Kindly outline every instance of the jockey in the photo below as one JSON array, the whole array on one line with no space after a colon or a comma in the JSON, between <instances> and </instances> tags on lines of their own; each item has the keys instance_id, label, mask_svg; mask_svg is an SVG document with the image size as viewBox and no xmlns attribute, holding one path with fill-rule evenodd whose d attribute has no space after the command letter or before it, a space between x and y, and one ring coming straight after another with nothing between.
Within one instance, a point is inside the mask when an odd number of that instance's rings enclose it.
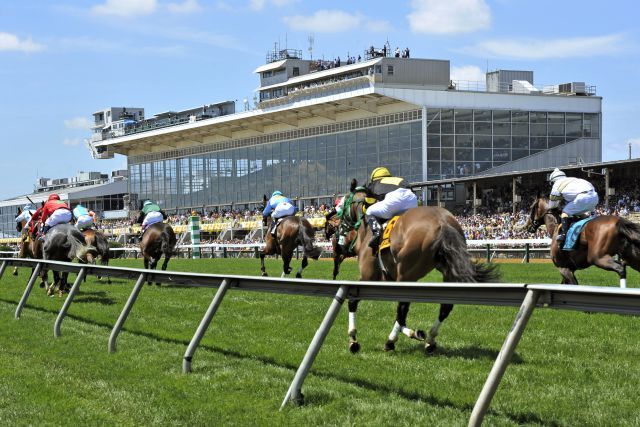
<instances>
[{"instance_id":1,"label":"jockey","mask_svg":"<svg viewBox=\"0 0 640 427\"><path fill-rule=\"evenodd\" d=\"M91 228L94 224L93 219L86 207L79 204L73 209L73 215L76 220L76 227L81 231Z\"/></svg>"},{"instance_id":2,"label":"jockey","mask_svg":"<svg viewBox=\"0 0 640 427\"><path fill-rule=\"evenodd\" d=\"M270 233L275 236L275 232L278 221L277 220L286 216L294 215L296 212L296 208L290 199L282 195L282 192L278 191L274 191L271 197L267 203L262 214L264 220L269 214L273 218Z\"/></svg>"},{"instance_id":3,"label":"jockey","mask_svg":"<svg viewBox=\"0 0 640 427\"><path fill-rule=\"evenodd\" d=\"M556 239L559 242L564 242L569 228L571 217L584 216L594 211L599 200L598 195L593 185L584 179L569 177L562 171L557 168L549 175L549 180L552 185L552 189L550 195L549 209L557 208L563 200L566 202L562 210L561 219L562 228Z\"/></svg>"},{"instance_id":4,"label":"jockey","mask_svg":"<svg viewBox=\"0 0 640 427\"><path fill-rule=\"evenodd\" d=\"M151 225L155 223L161 222L168 217L165 212L160 208L158 204L151 200L146 200L143 204L138 218L137 223L142 225L142 229L141 234L143 234L147 228Z\"/></svg>"},{"instance_id":5,"label":"jockey","mask_svg":"<svg viewBox=\"0 0 640 427\"><path fill-rule=\"evenodd\" d=\"M371 229L372 235L369 245L375 253L379 246L379 241L382 230L379 219L387 220L411 208L418 206L416 195L408 188L408 183L402 178L392 176L389 170L385 167L377 167L372 171L370 179L371 181L365 188L368 196L377 201L367 208L366 213L365 220Z\"/></svg>"},{"instance_id":6,"label":"jockey","mask_svg":"<svg viewBox=\"0 0 640 427\"><path fill-rule=\"evenodd\" d=\"M26 225L30 222L31 218L36 211L30 204L23 206L21 213L15 218L17 231L21 231L25 234L27 229ZM23 220L25 223L25 227L21 228L21 223Z\"/></svg>"},{"instance_id":7,"label":"jockey","mask_svg":"<svg viewBox=\"0 0 640 427\"><path fill-rule=\"evenodd\" d=\"M44 240L44 236L53 226L64 223L69 223L72 219L72 213L67 204L63 201L61 201L59 195L54 193L49 195L48 201L44 205L44 206L35 212L31 219L32 224L39 220L44 224L41 235L39 237L40 240Z\"/></svg>"}]
</instances>

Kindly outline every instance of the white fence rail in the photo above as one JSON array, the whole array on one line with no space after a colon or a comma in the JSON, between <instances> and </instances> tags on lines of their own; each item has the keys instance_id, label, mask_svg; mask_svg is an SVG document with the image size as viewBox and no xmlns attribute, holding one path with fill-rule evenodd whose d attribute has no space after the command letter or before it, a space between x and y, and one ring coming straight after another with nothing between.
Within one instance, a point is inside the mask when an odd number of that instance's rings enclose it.
<instances>
[{"instance_id":1,"label":"white fence rail","mask_svg":"<svg viewBox=\"0 0 640 427\"><path fill-rule=\"evenodd\" d=\"M227 291L233 289L326 297L333 297L331 304L304 357L285 396L282 407L289 401L302 402L302 385L345 299L399 301L520 307L518 313L475 405L469 423L470 427L480 425L533 310L537 307L633 315L640 315L640 289L626 289L592 286L569 286L534 284L466 284L436 283L402 283L301 280L250 276L218 275L122 268L14 258L0 258L0 278L9 265L28 267L35 267L16 310L15 317L19 318L40 270L47 269L77 273L75 282L54 324L54 336L59 337L61 324L84 278L87 274L138 280L135 285L112 330L108 344L109 352L115 352L117 338L146 280L189 287L219 288L183 356L183 372L190 372L193 355Z\"/></svg>"}]
</instances>

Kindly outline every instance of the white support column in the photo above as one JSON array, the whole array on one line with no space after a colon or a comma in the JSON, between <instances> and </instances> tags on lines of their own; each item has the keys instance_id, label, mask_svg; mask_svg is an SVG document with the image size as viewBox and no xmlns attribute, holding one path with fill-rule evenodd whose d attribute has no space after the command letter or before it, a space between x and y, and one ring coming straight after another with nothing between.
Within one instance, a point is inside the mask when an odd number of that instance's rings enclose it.
<instances>
[{"instance_id":1,"label":"white support column","mask_svg":"<svg viewBox=\"0 0 640 427\"><path fill-rule=\"evenodd\" d=\"M423 105L422 110L422 120L421 122L422 130L422 179L425 183L428 178L428 172L427 161L428 157L427 152L427 128L428 130L427 121L427 107Z\"/></svg>"}]
</instances>

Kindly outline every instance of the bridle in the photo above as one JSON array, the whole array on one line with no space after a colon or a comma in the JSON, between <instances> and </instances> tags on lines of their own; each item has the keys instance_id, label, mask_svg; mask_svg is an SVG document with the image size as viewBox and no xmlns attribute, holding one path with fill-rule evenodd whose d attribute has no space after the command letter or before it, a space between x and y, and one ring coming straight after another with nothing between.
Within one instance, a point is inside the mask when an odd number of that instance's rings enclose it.
<instances>
[{"instance_id":1,"label":"bridle","mask_svg":"<svg viewBox=\"0 0 640 427\"><path fill-rule=\"evenodd\" d=\"M336 236L345 235L353 230L357 231L363 222L364 216L364 212L362 208L365 202L364 198L355 200L354 199L357 193L361 193L361 191L355 191L350 193L345 199L343 210L338 216L340 219L340 223L337 229ZM350 243L348 249L349 252L353 252L354 247L357 239L353 239Z\"/></svg>"}]
</instances>

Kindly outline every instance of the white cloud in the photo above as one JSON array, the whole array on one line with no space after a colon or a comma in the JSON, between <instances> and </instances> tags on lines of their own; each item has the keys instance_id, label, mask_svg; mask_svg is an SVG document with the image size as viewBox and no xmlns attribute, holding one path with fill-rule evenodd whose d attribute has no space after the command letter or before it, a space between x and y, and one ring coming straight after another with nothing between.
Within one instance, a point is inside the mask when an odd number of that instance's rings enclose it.
<instances>
[{"instance_id":1,"label":"white cloud","mask_svg":"<svg viewBox=\"0 0 640 427\"><path fill-rule=\"evenodd\" d=\"M624 37L618 33L610 35L546 40L532 39L525 39L517 40L509 39L499 40L501 39L483 41L474 46L465 48L464 52L484 57L496 57L516 59L532 59L536 60L543 59L579 57L589 57L620 52L623 48Z\"/></svg>"},{"instance_id":2,"label":"white cloud","mask_svg":"<svg viewBox=\"0 0 640 427\"><path fill-rule=\"evenodd\" d=\"M358 13L353 14L338 10L318 10L313 15L307 16L300 15L290 16L286 16L282 19L292 30L305 31L311 31L321 33L336 33L356 29L360 27L364 27L371 31L388 31L391 27L389 23L385 21L372 20Z\"/></svg>"},{"instance_id":3,"label":"white cloud","mask_svg":"<svg viewBox=\"0 0 640 427\"><path fill-rule=\"evenodd\" d=\"M156 0L106 0L105 3L96 5L91 8L92 12L97 15L110 15L128 17L139 15L146 15L155 12L157 5Z\"/></svg>"},{"instance_id":4,"label":"white cloud","mask_svg":"<svg viewBox=\"0 0 640 427\"><path fill-rule=\"evenodd\" d=\"M249 0L249 7L251 10L258 11L262 10L266 7L268 3L276 7L284 7L292 4L298 2L298 0L268 0L270 1L264 0Z\"/></svg>"},{"instance_id":5,"label":"white cloud","mask_svg":"<svg viewBox=\"0 0 640 427\"><path fill-rule=\"evenodd\" d=\"M81 143L81 139L79 138L65 138L63 142L64 145L71 146L76 146L80 144Z\"/></svg>"},{"instance_id":6,"label":"white cloud","mask_svg":"<svg viewBox=\"0 0 640 427\"><path fill-rule=\"evenodd\" d=\"M465 66L456 66L452 67L451 72L451 80L462 81L481 82L485 82L485 73L478 66L469 65Z\"/></svg>"},{"instance_id":7,"label":"white cloud","mask_svg":"<svg viewBox=\"0 0 640 427\"><path fill-rule=\"evenodd\" d=\"M233 9L233 7L228 3L224 1L219 1L216 3L216 7L220 10L227 11L232 11Z\"/></svg>"},{"instance_id":8,"label":"white cloud","mask_svg":"<svg viewBox=\"0 0 640 427\"><path fill-rule=\"evenodd\" d=\"M75 118L64 120L64 124L65 128L70 129L76 129L87 130L91 128L91 122L85 117L75 117Z\"/></svg>"},{"instance_id":9,"label":"white cloud","mask_svg":"<svg viewBox=\"0 0 640 427\"><path fill-rule=\"evenodd\" d=\"M417 33L448 34L466 33L489 29L491 24L491 13L490 9L484 0L450 0L446 1L438 0L412 0L411 5L413 11L407 16L410 26L412 32Z\"/></svg>"},{"instance_id":10,"label":"white cloud","mask_svg":"<svg viewBox=\"0 0 640 427\"><path fill-rule=\"evenodd\" d=\"M194 13L202 10L201 6L197 0L185 0L181 3L169 3L166 8L172 13Z\"/></svg>"},{"instance_id":11,"label":"white cloud","mask_svg":"<svg viewBox=\"0 0 640 427\"><path fill-rule=\"evenodd\" d=\"M0 32L0 51L14 51L31 52L35 52L43 50L45 46L41 44L33 42L31 38L29 38L22 40L15 35L10 33Z\"/></svg>"}]
</instances>

